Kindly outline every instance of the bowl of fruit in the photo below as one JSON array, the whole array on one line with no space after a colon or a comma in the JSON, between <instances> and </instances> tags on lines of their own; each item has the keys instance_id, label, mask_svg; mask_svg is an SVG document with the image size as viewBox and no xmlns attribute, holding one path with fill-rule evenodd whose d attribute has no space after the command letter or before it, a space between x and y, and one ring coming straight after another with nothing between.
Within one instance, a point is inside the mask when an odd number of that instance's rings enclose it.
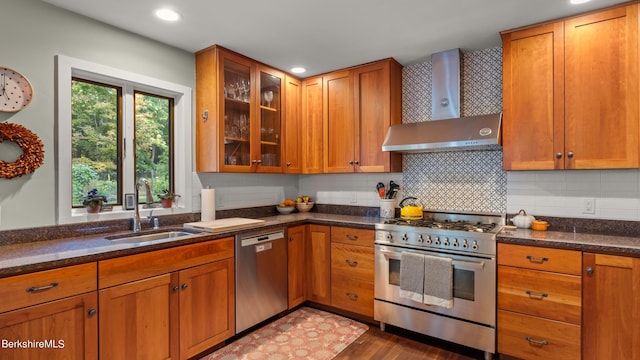
<instances>
[{"instance_id":1,"label":"bowl of fruit","mask_svg":"<svg viewBox=\"0 0 640 360\"><path fill-rule=\"evenodd\" d=\"M275 206L280 214L288 214L292 213L295 209L295 201L294 201L290 199L287 199Z\"/></svg>"},{"instance_id":2,"label":"bowl of fruit","mask_svg":"<svg viewBox=\"0 0 640 360\"><path fill-rule=\"evenodd\" d=\"M311 197L307 196L301 196L296 199L295 205L299 212L307 212L311 210L314 205L313 199Z\"/></svg>"}]
</instances>

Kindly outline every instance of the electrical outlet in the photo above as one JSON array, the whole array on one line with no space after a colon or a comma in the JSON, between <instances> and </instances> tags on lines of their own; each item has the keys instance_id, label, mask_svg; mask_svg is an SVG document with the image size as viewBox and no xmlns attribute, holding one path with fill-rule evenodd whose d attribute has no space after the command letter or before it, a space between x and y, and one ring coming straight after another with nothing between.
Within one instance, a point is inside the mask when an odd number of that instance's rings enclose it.
<instances>
[{"instance_id":1,"label":"electrical outlet","mask_svg":"<svg viewBox=\"0 0 640 360\"><path fill-rule=\"evenodd\" d=\"M585 197L583 207L583 211L581 211L585 214L595 214L595 198L586 198Z\"/></svg>"}]
</instances>

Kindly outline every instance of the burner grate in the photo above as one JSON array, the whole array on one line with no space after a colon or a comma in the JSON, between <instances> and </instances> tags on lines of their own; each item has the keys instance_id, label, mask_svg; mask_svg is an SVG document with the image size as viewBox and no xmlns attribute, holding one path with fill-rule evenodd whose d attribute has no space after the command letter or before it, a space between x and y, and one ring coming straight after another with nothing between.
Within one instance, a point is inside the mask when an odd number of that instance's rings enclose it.
<instances>
[{"instance_id":1,"label":"burner grate","mask_svg":"<svg viewBox=\"0 0 640 360\"><path fill-rule=\"evenodd\" d=\"M387 220L383 223L404 226L410 226L427 228L449 230L473 232L490 232L496 228L497 224L495 223L474 223L466 221L436 221L432 219L410 220L398 218Z\"/></svg>"}]
</instances>

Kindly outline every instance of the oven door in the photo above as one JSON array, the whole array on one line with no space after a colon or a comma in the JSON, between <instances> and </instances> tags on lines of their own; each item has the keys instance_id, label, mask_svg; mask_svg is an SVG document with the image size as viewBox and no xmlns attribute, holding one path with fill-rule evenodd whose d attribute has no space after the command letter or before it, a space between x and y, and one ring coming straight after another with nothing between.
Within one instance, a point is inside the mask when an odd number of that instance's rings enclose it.
<instances>
[{"instance_id":1,"label":"oven door","mask_svg":"<svg viewBox=\"0 0 640 360\"><path fill-rule=\"evenodd\" d=\"M375 298L381 300L426 311L471 321L494 327L496 320L495 312L496 306L496 264L495 257L478 257L426 250L419 250L387 245L375 245ZM399 297L400 288L399 279L401 253L406 251L434 256L446 257L453 259L454 273L453 285L454 303L452 309L429 305Z\"/></svg>"}]
</instances>

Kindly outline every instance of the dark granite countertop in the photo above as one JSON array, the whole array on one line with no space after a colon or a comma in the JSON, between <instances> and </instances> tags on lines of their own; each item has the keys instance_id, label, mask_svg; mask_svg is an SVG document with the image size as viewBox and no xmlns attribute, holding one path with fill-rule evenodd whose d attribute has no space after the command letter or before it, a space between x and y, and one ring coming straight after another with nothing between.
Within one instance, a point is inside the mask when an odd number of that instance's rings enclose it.
<instances>
[{"instance_id":1,"label":"dark granite countertop","mask_svg":"<svg viewBox=\"0 0 640 360\"><path fill-rule=\"evenodd\" d=\"M498 234L497 241L505 243L566 249L626 256L640 257L640 237L628 236L620 236L596 234L556 231L536 231L529 229L504 229Z\"/></svg>"},{"instance_id":2,"label":"dark granite countertop","mask_svg":"<svg viewBox=\"0 0 640 360\"><path fill-rule=\"evenodd\" d=\"M311 213L297 213L289 215L279 215L262 218L265 222L259 225L230 231L213 233L203 232L177 240L151 242L147 244L133 243L118 243L110 240L106 237L132 232L120 229L116 230L112 233L89 235L37 241L13 243L0 246L0 278L20 274L89 262L166 248L233 236L239 233L277 226L288 226L300 224L311 223L373 229L375 224L380 221L378 217L369 217L309 212ZM183 228L175 225L164 227L157 231L178 230Z\"/></svg>"}]
</instances>

